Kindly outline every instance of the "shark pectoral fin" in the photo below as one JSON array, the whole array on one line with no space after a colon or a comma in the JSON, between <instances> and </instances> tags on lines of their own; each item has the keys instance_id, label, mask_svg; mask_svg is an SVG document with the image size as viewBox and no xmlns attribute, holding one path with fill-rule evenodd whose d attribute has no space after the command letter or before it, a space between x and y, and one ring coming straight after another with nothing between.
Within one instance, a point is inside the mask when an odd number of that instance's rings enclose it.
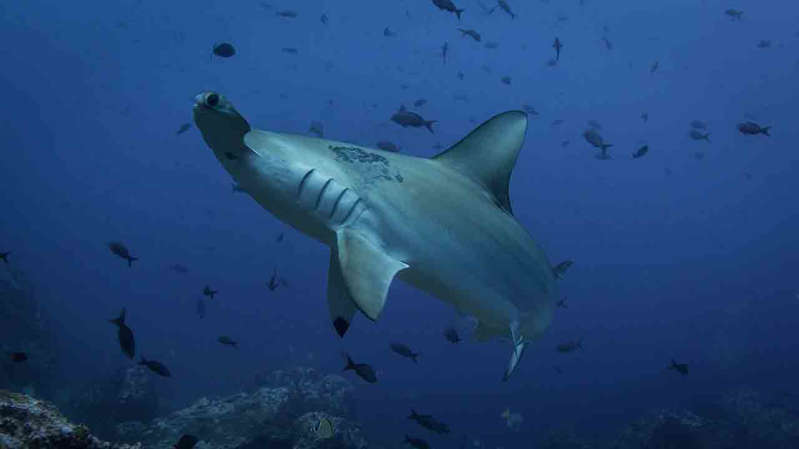
<instances>
[{"instance_id":1,"label":"shark pectoral fin","mask_svg":"<svg viewBox=\"0 0 799 449\"><path fill-rule=\"evenodd\" d=\"M502 380L507 381L521 359L527 344L527 343L520 334L518 328L519 326L517 322L512 323L510 328L513 346L513 351Z\"/></svg>"},{"instance_id":2,"label":"shark pectoral fin","mask_svg":"<svg viewBox=\"0 0 799 449\"><path fill-rule=\"evenodd\" d=\"M521 111L510 111L495 116L482 124L460 141L448 149L434 157L435 160L453 168L479 183L492 195L497 203L508 212L512 213L509 195L509 180L524 140L527 127L527 115Z\"/></svg>"},{"instance_id":3,"label":"shark pectoral fin","mask_svg":"<svg viewBox=\"0 0 799 449\"><path fill-rule=\"evenodd\" d=\"M342 338L347 331L351 323L357 308L349 292L343 277L336 248L332 248L328 276L327 292L328 306L331 320L336 331L339 336Z\"/></svg>"},{"instance_id":4,"label":"shark pectoral fin","mask_svg":"<svg viewBox=\"0 0 799 449\"><path fill-rule=\"evenodd\" d=\"M337 250L341 272L349 293L356 306L370 319L376 320L382 311L391 282L396 273L408 267L408 265L387 255L379 246L371 241L360 232L349 229L337 231Z\"/></svg>"}]
</instances>

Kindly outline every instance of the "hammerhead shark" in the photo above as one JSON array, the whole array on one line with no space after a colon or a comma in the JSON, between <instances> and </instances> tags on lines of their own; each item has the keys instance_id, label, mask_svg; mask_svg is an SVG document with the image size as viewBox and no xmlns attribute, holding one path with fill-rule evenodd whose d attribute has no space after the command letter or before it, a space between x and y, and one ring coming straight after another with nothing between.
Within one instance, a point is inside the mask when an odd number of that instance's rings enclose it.
<instances>
[{"instance_id":1,"label":"hammerhead shark","mask_svg":"<svg viewBox=\"0 0 799 449\"><path fill-rule=\"evenodd\" d=\"M227 98L213 91L197 94L193 110L195 123L220 164L257 203L287 224L328 246L331 250L327 290L329 316L338 335L344 337L358 309L371 320L377 320L383 310L392 280L396 277L454 306L459 313L477 318L474 340L485 341L495 338L509 338L514 348L502 380L507 380L516 367L528 343L542 334L549 326L558 296L555 277L545 253L513 216L509 195L509 180L526 133L527 115L520 111L508 111L489 119L453 146L432 158L422 158L325 139L253 129Z\"/></svg>"}]
</instances>

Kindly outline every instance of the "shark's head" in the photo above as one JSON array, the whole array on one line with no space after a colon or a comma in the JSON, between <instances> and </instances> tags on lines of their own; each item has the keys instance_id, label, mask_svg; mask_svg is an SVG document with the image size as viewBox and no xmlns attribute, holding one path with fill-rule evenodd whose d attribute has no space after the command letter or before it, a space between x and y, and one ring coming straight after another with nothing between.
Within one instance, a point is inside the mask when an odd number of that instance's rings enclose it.
<instances>
[{"instance_id":1,"label":"shark's head","mask_svg":"<svg viewBox=\"0 0 799 449\"><path fill-rule=\"evenodd\" d=\"M193 110L194 120L204 139L220 160L225 160L240 154L244 136L251 129L249 123L244 119L227 99L218 93L209 91L201 93L195 97L195 102Z\"/></svg>"}]
</instances>

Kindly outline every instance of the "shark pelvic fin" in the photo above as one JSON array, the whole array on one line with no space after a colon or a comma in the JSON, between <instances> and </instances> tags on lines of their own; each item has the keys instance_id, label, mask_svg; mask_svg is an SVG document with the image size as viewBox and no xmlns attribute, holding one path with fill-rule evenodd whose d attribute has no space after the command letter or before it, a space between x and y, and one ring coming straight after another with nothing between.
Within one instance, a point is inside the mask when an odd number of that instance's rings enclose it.
<instances>
[{"instance_id":1,"label":"shark pelvic fin","mask_svg":"<svg viewBox=\"0 0 799 449\"><path fill-rule=\"evenodd\" d=\"M343 337L350 325L357 309L355 304L347 288L340 266L338 253L336 248L331 248L330 267L329 265L327 292L328 306L331 320L336 331L340 337Z\"/></svg>"},{"instance_id":2,"label":"shark pelvic fin","mask_svg":"<svg viewBox=\"0 0 799 449\"><path fill-rule=\"evenodd\" d=\"M482 124L453 146L433 158L457 170L479 183L492 194L497 204L508 212L512 213L509 195L509 182L511 173L516 163L517 157L523 143L527 127L527 115L521 111L509 111L495 116Z\"/></svg>"},{"instance_id":3,"label":"shark pelvic fin","mask_svg":"<svg viewBox=\"0 0 799 449\"><path fill-rule=\"evenodd\" d=\"M520 334L518 328L519 324L516 320L510 325L511 338L512 336L513 351L502 380L507 381L521 359L527 344L527 343Z\"/></svg>"},{"instance_id":4,"label":"shark pelvic fin","mask_svg":"<svg viewBox=\"0 0 799 449\"><path fill-rule=\"evenodd\" d=\"M344 229L337 232L337 252L342 275L349 293L356 306L371 320L376 320L382 311L391 282L396 273L408 267L408 265L387 255L377 244L371 241L362 233L349 229Z\"/></svg>"}]
</instances>

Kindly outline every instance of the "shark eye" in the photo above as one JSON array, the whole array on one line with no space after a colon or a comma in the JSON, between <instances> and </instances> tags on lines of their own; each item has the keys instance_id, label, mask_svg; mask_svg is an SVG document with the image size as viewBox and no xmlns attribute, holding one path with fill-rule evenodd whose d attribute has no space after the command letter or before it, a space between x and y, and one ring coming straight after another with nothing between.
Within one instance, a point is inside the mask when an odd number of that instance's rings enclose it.
<instances>
[{"instance_id":1,"label":"shark eye","mask_svg":"<svg viewBox=\"0 0 799 449\"><path fill-rule=\"evenodd\" d=\"M211 107L216 107L219 103L219 99L220 101L219 95L215 93L210 93L206 95L205 102L206 106Z\"/></svg>"}]
</instances>

